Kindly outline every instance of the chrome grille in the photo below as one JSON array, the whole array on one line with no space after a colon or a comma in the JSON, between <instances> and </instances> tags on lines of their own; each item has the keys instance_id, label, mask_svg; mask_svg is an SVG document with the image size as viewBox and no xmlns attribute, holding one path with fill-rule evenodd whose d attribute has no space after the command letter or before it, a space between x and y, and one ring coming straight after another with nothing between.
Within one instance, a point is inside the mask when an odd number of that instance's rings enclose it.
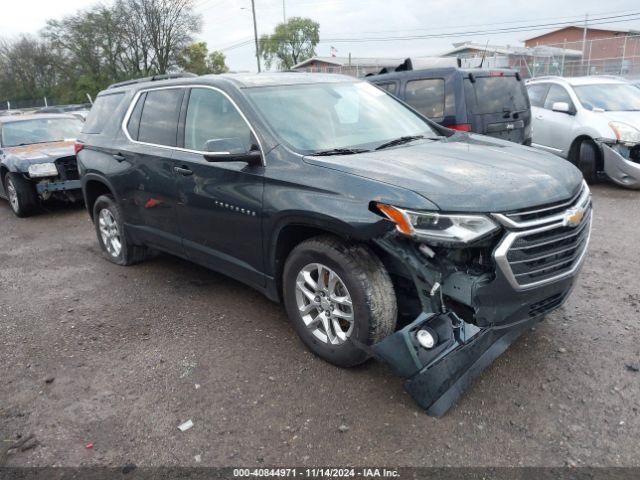
<instances>
[{"instance_id":1,"label":"chrome grille","mask_svg":"<svg viewBox=\"0 0 640 480\"><path fill-rule=\"evenodd\" d=\"M548 215L534 220L526 217L516 219L503 214L494 216L508 228L515 226L521 230L509 231L496 250L494 254L497 263L514 288L519 289L532 288L564 278L574 273L579 267L586 251L590 235L592 211L589 189L585 185L579 194L569 202L564 202L560 211L556 207L544 210ZM577 210L584 214L578 225L570 226L564 218ZM533 212L538 213L540 209L530 211L524 215L529 215Z\"/></svg>"},{"instance_id":2,"label":"chrome grille","mask_svg":"<svg viewBox=\"0 0 640 480\"><path fill-rule=\"evenodd\" d=\"M507 213L504 216L516 223L521 224L528 222L539 222L563 213L568 208L577 204L582 197L586 194L588 195L588 188L584 182L578 192L569 201L557 202L532 209Z\"/></svg>"}]
</instances>

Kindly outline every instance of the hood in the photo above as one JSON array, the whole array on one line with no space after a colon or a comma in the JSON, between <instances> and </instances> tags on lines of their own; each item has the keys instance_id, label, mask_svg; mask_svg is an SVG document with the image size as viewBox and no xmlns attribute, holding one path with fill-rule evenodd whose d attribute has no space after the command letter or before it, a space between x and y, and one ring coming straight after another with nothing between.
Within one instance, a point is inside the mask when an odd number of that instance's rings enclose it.
<instances>
[{"instance_id":1,"label":"hood","mask_svg":"<svg viewBox=\"0 0 640 480\"><path fill-rule=\"evenodd\" d=\"M477 135L456 134L448 138L436 141L426 140L405 146L360 154L319 157L304 157L308 163L345 172L414 191L434 203L443 211L486 212L501 212L522 209L568 199L579 190L582 180L582 173L567 161L551 154L508 142ZM397 206L411 208L411 204Z\"/></svg>"},{"instance_id":2,"label":"hood","mask_svg":"<svg viewBox=\"0 0 640 480\"><path fill-rule=\"evenodd\" d=\"M4 162L13 164L18 171L27 172L29 165L51 162L61 158L75 156L74 147L74 141L63 141L61 142L54 142L12 147L7 147L3 149L6 156Z\"/></svg>"},{"instance_id":3,"label":"hood","mask_svg":"<svg viewBox=\"0 0 640 480\"><path fill-rule=\"evenodd\" d=\"M626 123L640 130L640 111L606 111L599 114L606 118L610 121L616 121Z\"/></svg>"}]
</instances>

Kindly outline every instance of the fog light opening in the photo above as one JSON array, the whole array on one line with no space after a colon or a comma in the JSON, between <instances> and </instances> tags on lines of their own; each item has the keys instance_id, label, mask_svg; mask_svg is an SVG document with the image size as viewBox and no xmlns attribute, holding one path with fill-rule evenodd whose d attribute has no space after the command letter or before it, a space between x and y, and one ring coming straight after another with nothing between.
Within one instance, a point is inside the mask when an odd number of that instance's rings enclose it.
<instances>
[{"instance_id":1,"label":"fog light opening","mask_svg":"<svg viewBox=\"0 0 640 480\"><path fill-rule=\"evenodd\" d=\"M423 348L427 349L431 349L437 344L437 339L436 334L428 330L422 329L416 333L416 338L418 342Z\"/></svg>"}]
</instances>

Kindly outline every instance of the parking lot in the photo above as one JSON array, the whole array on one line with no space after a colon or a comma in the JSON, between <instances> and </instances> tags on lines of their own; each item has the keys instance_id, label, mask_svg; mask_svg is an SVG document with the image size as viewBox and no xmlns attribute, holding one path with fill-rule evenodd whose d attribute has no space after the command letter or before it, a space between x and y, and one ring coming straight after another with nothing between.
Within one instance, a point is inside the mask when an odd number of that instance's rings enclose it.
<instances>
[{"instance_id":1,"label":"parking lot","mask_svg":"<svg viewBox=\"0 0 640 480\"><path fill-rule=\"evenodd\" d=\"M599 184L593 188L595 218L590 251L578 285L565 306L513 344L442 419L430 418L419 409L384 365L373 362L352 370L340 370L312 356L298 340L282 309L243 285L179 259L163 255L131 268L117 267L101 257L91 222L82 208L56 207L53 211L27 219L15 219L5 201L0 202L0 433L4 443L33 432L39 444L35 448L7 457L9 466L150 465L383 465L398 466L469 465L498 466L529 465L640 465L636 444L640 427L640 350L637 333L640 308L639 193ZM182 433L176 426L191 418L194 427Z\"/></svg>"}]
</instances>

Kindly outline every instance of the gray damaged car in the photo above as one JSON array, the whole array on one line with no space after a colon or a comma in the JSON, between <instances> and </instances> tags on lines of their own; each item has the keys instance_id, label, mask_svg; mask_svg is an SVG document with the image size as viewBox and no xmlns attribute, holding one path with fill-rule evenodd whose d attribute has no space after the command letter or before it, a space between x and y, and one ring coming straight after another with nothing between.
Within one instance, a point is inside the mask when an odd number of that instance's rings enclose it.
<instances>
[{"instance_id":1,"label":"gray damaged car","mask_svg":"<svg viewBox=\"0 0 640 480\"><path fill-rule=\"evenodd\" d=\"M569 78L555 77L543 77L530 80L527 84L533 115L533 146L564 157L579 167L588 181L593 181L602 176L623 187L640 189L640 90L623 80L606 76Z\"/></svg>"},{"instance_id":2,"label":"gray damaged car","mask_svg":"<svg viewBox=\"0 0 640 480\"><path fill-rule=\"evenodd\" d=\"M0 197L8 200L12 210L18 217L24 217L33 213L40 202L56 198L66 201L81 201L82 197L74 145L75 140L81 130L83 121L72 115L42 114L0 117Z\"/></svg>"}]
</instances>

